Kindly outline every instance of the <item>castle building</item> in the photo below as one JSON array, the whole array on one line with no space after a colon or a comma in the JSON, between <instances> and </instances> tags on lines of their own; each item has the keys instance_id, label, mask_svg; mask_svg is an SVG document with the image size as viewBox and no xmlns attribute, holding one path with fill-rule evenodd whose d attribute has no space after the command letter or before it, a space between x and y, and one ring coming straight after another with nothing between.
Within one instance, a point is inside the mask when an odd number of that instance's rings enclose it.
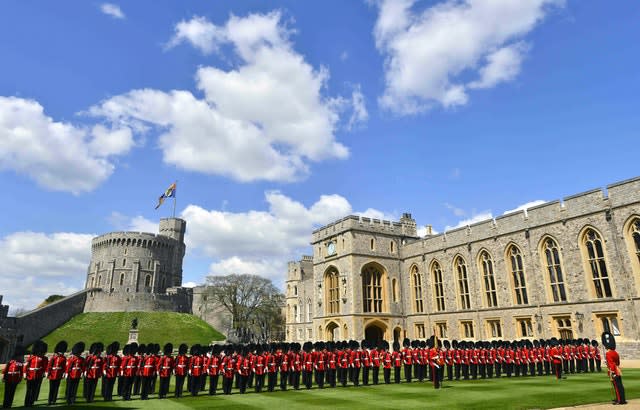
<instances>
[{"instance_id":1,"label":"castle building","mask_svg":"<svg viewBox=\"0 0 640 410\"><path fill-rule=\"evenodd\" d=\"M184 236L187 222L178 218L165 218L160 220L158 234L138 232L111 232L92 239L91 260L87 274L85 289L92 290L87 294L84 312L137 311L166 311L191 312L192 291L182 287L182 264L185 251Z\"/></svg>"},{"instance_id":2,"label":"castle building","mask_svg":"<svg viewBox=\"0 0 640 410\"><path fill-rule=\"evenodd\" d=\"M407 212L397 223L356 216L348 216L314 231L312 237L313 255L289 263L286 282L286 337L288 341L319 340L380 340L425 339L435 333L440 338L467 340L578 338L599 339L604 330L612 332L626 357L640 358L640 177L610 185L604 190L597 189L438 234L418 236L415 222Z\"/></svg>"}]
</instances>

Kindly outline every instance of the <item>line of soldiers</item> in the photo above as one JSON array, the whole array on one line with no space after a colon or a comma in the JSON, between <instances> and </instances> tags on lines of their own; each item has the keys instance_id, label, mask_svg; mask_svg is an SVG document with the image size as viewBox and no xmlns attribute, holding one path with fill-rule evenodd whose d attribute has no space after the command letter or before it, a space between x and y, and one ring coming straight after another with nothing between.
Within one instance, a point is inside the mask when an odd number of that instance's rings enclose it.
<instances>
[{"instance_id":1,"label":"line of soldiers","mask_svg":"<svg viewBox=\"0 0 640 410\"><path fill-rule=\"evenodd\" d=\"M432 336L429 340L404 340L401 347L398 341L394 342L391 350L388 342L351 341L255 344L234 344L203 346L181 344L175 357L172 343L165 344L161 354L159 344L127 344L119 355L119 342L114 342L105 349L102 343L92 344L87 355L83 355L86 346L82 341L74 345L69 356L65 355L68 346L64 341L57 343L52 357L46 357L47 345L41 341L35 342L31 354L24 360L25 350L17 347L15 357L5 368L2 379L6 384L3 408L11 407L16 386L24 378L27 383L25 406L32 406L37 401L42 380L47 377L50 383L48 405L56 404L61 379L66 379L65 401L70 405L75 403L79 384L83 380L84 399L88 402L94 401L98 381L102 382L101 395L105 401L112 401L114 391L126 401L137 395L144 401L154 394L158 383L158 398L168 397L171 376L175 377L175 397L181 397L186 383L187 390L194 396L205 390L208 378L210 395L217 394L220 379L223 394L231 394L234 385L241 394L252 388L257 392L303 388L310 389L314 384L320 388L353 385L400 383L404 375L405 382L429 380L438 389L444 381L508 377L554 375L559 378L565 373L601 371L601 357L597 341L585 339L563 340L477 341L443 341Z\"/></svg>"}]
</instances>

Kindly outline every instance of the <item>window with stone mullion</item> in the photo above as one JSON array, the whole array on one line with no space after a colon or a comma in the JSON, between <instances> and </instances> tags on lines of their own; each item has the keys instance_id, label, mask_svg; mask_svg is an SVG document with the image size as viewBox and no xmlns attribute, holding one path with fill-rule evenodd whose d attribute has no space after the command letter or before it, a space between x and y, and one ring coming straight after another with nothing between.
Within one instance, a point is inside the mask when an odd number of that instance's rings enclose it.
<instances>
[{"instance_id":1,"label":"window with stone mullion","mask_svg":"<svg viewBox=\"0 0 640 410\"><path fill-rule=\"evenodd\" d=\"M486 301L488 307L497 307L497 294L496 290L494 274L493 269L493 263L491 257L487 252L483 252L482 257L482 265L485 288Z\"/></svg>"},{"instance_id":2,"label":"window with stone mullion","mask_svg":"<svg viewBox=\"0 0 640 410\"><path fill-rule=\"evenodd\" d=\"M459 288L461 305L461 309L466 310L471 309L469 290L467 270L466 264L463 259L459 257L456 262L456 267L458 275L458 284Z\"/></svg>"},{"instance_id":3,"label":"window with stone mullion","mask_svg":"<svg viewBox=\"0 0 640 410\"><path fill-rule=\"evenodd\" d=\"M524 269L522 257L519 250L515 245L510 248L510 256L512 269L512 273L514 285L514 289L516 298L516 304L520 305L523 304L528 304L528 298L527 294L525 278L524 273Z\"/></svg>"},{"instance_id":4,"label":"window with stone mullion","mask_svg":"<svg viewBox=\"0 0 640 410\"><path fill-rule=\"evenodd\" d=\"M445 311L445 306L444 289L441 269L438 263L435 263L433 267L434 284L436 301L436 311Z\"/></svg>"},{"instance_id":5,"label":"window with stone mullion","mask_svg":"<svg viewBox=\"0 0 640 410\"><path fill-rule=\"evenodd\" d=\"M606 262L604 256L604 251L602 247L602 242L600 237L594 230L588 230L585 236L585 244L586 246L596 294L597 298L611 297L612 293L608 276Z\"/></svg>"},{"instance_id":6,"label":"window with stone mullion","mask_svg":"<svg viewBox=\"0 0 640 410\"><path fill-rule=\"evenodd\" d=\"M562 269L560 261L560 257L557 245L552 239L547 239L545 242L545 253L547 265L547 268L549 275L550 286L552 291L554 302L567 301L566 294L564 285Z\"/></svg>"}]
</instances>

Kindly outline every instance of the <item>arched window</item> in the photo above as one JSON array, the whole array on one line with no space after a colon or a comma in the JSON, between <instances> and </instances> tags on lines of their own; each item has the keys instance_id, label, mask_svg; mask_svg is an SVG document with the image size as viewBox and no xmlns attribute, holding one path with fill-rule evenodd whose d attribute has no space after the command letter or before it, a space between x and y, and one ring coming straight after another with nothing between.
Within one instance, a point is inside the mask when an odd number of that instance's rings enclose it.
<instances>
[{"instance_id":1,"label":"arched window","mask_svg":"<svg viewBox=\"0 0 640 410\"><path fill-rule=\"evenodd\" d=\"M640 264L640 219L636 218L630 226L630 232L633 245L633 252L635 255L634 261L635 260Z\"/></svg>"},{"instance_id":2,"label":"arched window","mask_svg":"<svg viewBox=\"0 0 640 410\"><path fill-rule=\"evenodd\" d=\"M298 306L296 305L293 306L295 321L296 323L300 322L299 311Z\"/></svg>"},{"instance_id":3,"label":"arched window","mask_svg":"<svg viewBox=\"0 0 640 410\"><path fill-rule=\"evenodd\" d=\"M494 272L493 263L492 259L490 255L487 251L482 251L480 255L480 259L481 269L483 276L483 281L485 293L485 299L487 307L497 307L497 294L496 290Z\"/></svg>"},{"instance_id":4,"label":"arched window","mask_svg":"<svg viewBox=\"0 0 640 410\"><path fill-rule=\"evenodd\" d=\"M438 262L434 262L432 266L432 271L434 287L435 305L436 311L445 311L445 300L443 278L442 271L440 266Z\"/></svg>"},{"instance_id":5,"label":"arched window","mask_svg":"<svg viewBox=\"0 0 640 410\"><path fill-rule=\"evenodd\" d=\"M125 278L125 274L123 273L120 274L119 285L122 286L123 286Z\"/></svg>"},{"instance_id":6,"label":"arched window","mask_svg":"<svg viewBox=\"0 0 640 410\"><path fill-rule=\"evenodd\" d=\"M522 254L519 248L515 245L511 245L508 250L508 257L511 268L512 279L515 302L517 305L528 304L528 298L526 286Z\"/></svg>"},{"instance_id":7,"label":"arched window","mask_svg":"<svg viewBox=\"0 0 640 410\"><path fill-rule=\"evenodd\" d=\"M382 271L373 265L368 265L363 268L362 275L363 297L363 312L373 312L375 313L382 312L383 304Z\"/></svg>"},{"instance_id":8,"label":"arched window","mask_svg":"<svg viewBox=\"0 0 640 410\"><path fill-rule=\"evenodd\" d=\"M628 223L625 226L625 237L627 244L628 250L630 254L632 269L636 276L636 280L640 280L640 218L636 217L630 219Z\"/></svg>"},{"instance_id":9,"label":"arched window","mask_svg":"<svg viewBox=\"0 0 640 410\"><path fill-rule=\"evenodd\" d=\"M583 235L582 244L586 251L589 267L592 275L595 294L597 298L610 297L612 296L612 292L609 280L608 272L605 258L604 245L600 236L594 229L588 228Z\"/></svg>"},{"instance_id":10,"label":"arched window","mask_svg":"<svg viewBox=\"0 0 640 410\"><path fill-rule=\"evenodd\" d=\"M151 285L151 275L146 275L145 280L145 287L150 287Z\"/></svg>"},{"instance_id":11,"label":"arched window","mask_svg":"<svg viewBox=\"0 0 640 410\"><path fill-rule=\"evenodd\" d=\"M327 310L327 314L336 314L340 313L340 308L339 281L339 272L334 269L330 269L325 275L325 280L326 298L325 305Z\"/></svg>"},{"instance_id":12,"label":"arched window","mask_svg":"<svg viewBox=\"0 0 640 410\"><path fill-rule=\"evenodd\" d=\"M457 273L458 289L460 301L460 308L464 310L471 309L469 289L468 280L468 276L466 263L462 257L458 256L454 262L454 268Z\"/></svg>"},{"instance_id":13,"label":"arched window","mask_svg":"<svg viewBox=\"0 0 640 410\"><path fill-rule=\"evenodd\" d=\"M418 269L414 264L411 269L411 281L413 289L414 309L414 313L423 313L424 311L423 301L422 294L422 278Z\"/></svg>"},{"instance_id":14,"label":"arched window","mask_svg":"<svg viewBox=\"0 0 640 410\"><path fill-rule=\"evenodd\" d=\"M556 242L552 238L548 237L543 240L542 251L544 255L543 265L546 267L548 276L549 284L551 290L551 294L554 302L562 302L567 301L567 297L564 283L564 279L559 248Z\"/></svg>"},{"instance_id":15,"label":"arched window","mask_svg":"<svg viewBox=\"0 0 640 410\"><path fill-rule=\"evenodd\" d=\"M307 322L309 322L311 321L312 313L312 304L310 299L308 299L307 306Z\"/></svg>"},{"instance_id":16,"label":"arched window","mask_svg":"<svg viewBox=\"0 0 640 410\"><path fill-rule=\"evenodd\" d=\"M123 259L122 261L122 265L123 267L126 266L126 259Z\"/></svg>"}]
</instances>

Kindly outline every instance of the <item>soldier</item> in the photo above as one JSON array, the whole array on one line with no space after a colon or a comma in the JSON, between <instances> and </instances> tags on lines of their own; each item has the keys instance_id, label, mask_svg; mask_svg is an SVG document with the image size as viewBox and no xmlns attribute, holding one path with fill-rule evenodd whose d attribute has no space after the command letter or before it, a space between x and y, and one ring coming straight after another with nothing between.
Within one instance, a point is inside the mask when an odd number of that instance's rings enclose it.
<instances>
[{"instance_id":1,"label":"soldier","mask_svg":"<svg viewBox=\"0 0 640 410\"><path fill-rule=\"evenodd\" d=\"M556 377L559 381L562 377L563 365L563 354L564 350L562 345L558 341L556 338L552 338L550 342L551 347L549 353L553 366Z\"/></svg>"},{"instance_id":2,"label":"soldier","mask_svg":"<svg viewBox=\"0 0 640 410\"><path fill-rule=\"evenodd\" d=\"M325 346L323 342L316 342L314 345L314 351L312 354L313 366L315 377L315 381L317 385L320 389L324 388L325 377L327 366L326 360L327 354Z\"/></svg>"},{"instance_id":3,"label":"soldier","mask_svg":"<svg viewBox=\"0 0 640 410\"><path fill-rule=\"evenodd\" d=\"M362 382L365 386L369 384L369 374L371 366L371 354L369 348L369 344L366 340L362 340L360 353L362 374Z\"/></svg>"},{"instance_id":4,"label":"soldier","mask_svg":"<svg viewBox=\"0 0 640 410\"><path fill-rule=\"evenodd\" d=\"M381 365L381 357L380 359L381 351L381 347L382 345L380 340L377 345L371 344L370 354L371 362L372 381L374 385L379 385L379 372Z\"/></svg>"},{"instance_id":5,"label":"soldier","mask_svg":"<svg viewBox=\"0 0 640 410\"><path fill-rule=\"evenodd\" d=\"M67 380L65 396L68 405L73 405L76 400L77 392L80 380L85 370L85 360L81 355L85 348L85 342L77 342L72 348L72 355L67 359L64 378L68 379Z\"/></svg>"},{"instance_id":6,"label":"soldier","mask_svg":"<svg viewBox=\"0 0 640 410\"><path fill-rule=\"evenodd\" d=\"M103 357L101 356L103 348L103 343L95 343L93 353L91 356L86 362L85 378L86 392L85 396L88 403L93 402L98 381L103 375L105 368L105 362Z\"/></svg>"},{"instance_id":7,"label":"soldier","mask_svg":"<svg viewBox=\"0 0 640 410\"><path fill-rule=\"evenodd\" d=\"M188 374L190 362L190 358L187 356L188 346L183 343L179 346L178 355L175 360L175 365L174 372L176 381L175 384L175 397L178 398L182 396L183 389L184 385L184 381Z\"/></svg>"},{"instance_id":8,"label":"soldier","mask_svg":"<svg viewBox=\"0 0 640 410\"><path fill-rule=\"evenodd\" d=\"M513 343L509 343L508 341L504 341L505 347L504 360L505 372L508 378L510 378L514 369L515 361L515 352Z\"/></svg>"},{"instance_id":9,"label":"soldier","mask_svg":"<svg viewBox=\"0 0 640 410\"><path fill-rule=\"evenodd\" d=\"M544 349L544 372L547 376L551 374L552 360L550 355L550 351L551 347L549 341L546 341L541 339L541 343Z\"/></svg>"},{"instance_id":10,"label":"soldier","mask_svg":"<svg viewBox=\"0 0 640 410\"><path fill-rule=\"evenodd\" d=\"M403 339L402 359L403 357L404 371L405 379L407 383L411 383L412 379L412 365L413 361L412 350L410 347L410 342L408 338Z\"/></svg>"},{"instance_id":11,"label":"soldier","mask_svg":"<svg viewBox=\"0 0 640 410\"><path fill-rule=\"evenodd\" d=\"M302 370L302 384L307 388L305 389L310 389L312 385L313 369L313 356L312 351L313 345L309 340L303 344L302 363L303 363Z\"/></svg>"},{"instance_id":12,"label":"soldier","mask_svg":"<svg viewBox=\"0 0 640 410\"><path fill-rule=\"evenodd\" d=\"M189 369L188 374L191 378L190 382L188 386L190 392L192 396L197 396L201 389L201 377L203 377L205 373L204 372L205 367L202 346L198 344L196 344L191 347L191 357L189 365Z\"/></svg>"},{"instance_id":13,"label":"soldier","mask_svg":"<svg viewBox=\"0 0 640 410\"><path fill-rule=\"evenodd\" d=\"M486 366L487 376L488 378L492 378L494 373L495 364L497 356L497 352L496 348L497 344L495 340L491 342L486 342L485 346L487 350Z\"/></svg>"},{"instance_id":14,"label":"soldier","mask_svg":"<svg viewBox=\"0 0 640 410\"><path fill-rule=\"evenodd\" d=\"M442 357L441 352L437 343L442 341L436 341L433 335L429 340L427 344L429 348L428 353L428 359L432 377L432 381L435 389L439 389L441 380L441 371L443 370L444 360Z\"/></svg>"},{"instance_id":15,"label":"soldier","mask_svg":"<svg viewBox=\"0 0 640 410\"><path fill-rule=\"evenodd\" d=\"M27 387L25 397L25 407L32 407L36 401L37 401L41 383L49 361L45 355L47 350L47 344L40 340L37 340L33 345L33 353L28 356L23 366L23 374L26 380Z\"/></svg>"},{"instance_id":16,"label":"soldier","mask_svg":"<svg viewBox=\"0 0 640 410\"><path fill-rule=\"evenodd\" d=\"M120 375L122 378L122 388L121 393L123 400L127 401L131 399L131 395L133 383L133 380L137 366L136 360L133 352L137 349L137 344L126 344L123 349L123 357L120 364Z\"/></svg>"},{"instance_id":17,"label":"soldier","mask_svg":"<svg viewBox=\"0 0 640 410\"><path fill-rule=\"evenodd\" d=\"M421 383L424 379L424 373L420 373L424 371L423 364L423 357L424 353L418 340L414 340L410 342L411 352L411 357L413 365L412 372L412 376L418 379Z\"/></svg>"},{"instance_id":18,"label":"soldier","mask_svg":"<svg viewBox=\"0 0 640 410\"><path fill-rule=\"evenodd\" d=\"M472 380L473 379L477 379L478 372L479 354L478 343L469 342L469 347L468 351L469 357L469 367Z\"/></svg>"},{"instance_id":19,"label":"soldier","mask_svg":"<svg viewBox=\"0 0 640 410\"><path fill-rule=\"evenodd\" d=\"M362 351L361 353L359 342L353 340L350 341L351 353L350 357L351 375L351 380L355 387L359 386L360 380L360 373L362 366Z\"/></svg>"},{"instance_id":20,"label":"soldier","mask_svg":"<svg viewBox=\"0 0 640 410\"><path fill-rule=\"evenodd\" d=\"M248 351L246 357L246 358L250 359L248 360L250 368L249 374L247 378L247 386L248 388L252 388L254 383L254 374L253 370L254 366L254 362L256 357L255 351L256 353L256 344L252 343L251 343L246 347L248 347Z\"/></svg>"},{"instance_id":21,"label":"soldier","mask_svg":"<svg viewBox=\"0 0 640 410\"><path fill-rule=\"evenodd\" d=\"M486 371L487 353L484 341L480 341L476 343L476 349L478 353L478 371L481 378L484 379L486 378Z\"/></svg>"},{"instance_id":22,"label":"soldier","mask_svg":"<svg viewBox=\"0 0 640 410\"><path fill-rule=\"evenodd\" d=\"M302 356L300 352L302 346L298 343L291 343L292 350L290 360L291 366L290 379L290 383L295 390L299 390L300 382L300 378L301 372L303 368L303 360Z\"/></svg>"},{"instance_id":23,"label":"soldier","mask_svg":"<svg viewBox=\"0 0 640 410\"><path fill-rule=\"evenodd\" d=\"M281 347L280 352L281 358L279 363L280 379L280 391L286 391L287 382L290 378L291 362L290 363L291 357L290 345L285 343Z\"/></svg>"},{"instance_id":24,"label":"soldier","mask_svg":"<svg viewBox=\"0 0 640 410\"><path fill-rule=\"evenodd\" d=\"M338 365L338 350L334 342L327 342L327 353L326 357L327 365L327 382L331 388L336 388L336 376Z\"/></svg>"},{"instance_id":25,"label":"soldier","mask_svg":"<svg viewBox=\"0 0 640 410\"><path fill-rule=\"evenodd\" d=\"M13 357L6 365L3 371L2 378L2 382L5 383L3 404L3 408L11 408L12 406L16 388L23 378L23 372L25 349L21 346L16 346Z\"/></svg>"},{"instance_id":26,"label":"soldier","mask_svg":"<svg viewBox=\"0 0 640 410\"><path fill-rule=\"evenodd\" d=\"M266 362L264 353L265 347L261 344L256 345L256 354L253 358L252 365L252 372L255 376L255 392L260 393L264 385L265 374L266 368Z\"/></svg>"},{"instance_id":27,"label":"soldier","mask_svg":"<svg viewBox=\"0 0 640 410\"><path fill-rule=\"evenodd\" d=\"M504 365L505 351L504 343L502 340L498 340L495 345L495 356L496 356L494 365L495 373L496 378L500 378L502 374Z\"/></svg>"},{"instance_id":28,"label":"soldier","mask_svg":"<svg viewBox=\"0 0 640 410\"><path fill-rule=\"evenodd\" d=\"M447 378L451 382L453 379L453 372L454 356L454 352L452 348L451 343L448 339L443 341L444 348L442 352L445 362Z\"/></svg>"},{"instance_id":29,"label":"soldier","mask_svg":"<svg viewBox=\"0 0 640 410\"><path fill-rule=\"evenodd\" d=\"M65 355L68 345L66 341L59 341L54 349L54 354L48 362L46 373L46 375L49 380L49 388L48 405L52 405L56 404L60 383L63 377L66 363L66 359Z\"/></svg>"},{"instance_id":30,"label":"soldier","mask_svg":"<svg viewBox=\"0 0 640 410\"><path fill-rule=\"evenodd\" d=\"M394 383L399 384L401 379L401 374L400 376L401 369L403 362L403 355L400 349L400 343L396 340L393 344L393 350L394 350L392 355L394 368Z\"/></svg>"},{"instance_id":31,"label":"soldier","mask_svg":"<svg viewBox=\"0 0 640 410\"><path fill-rule=\"evenodd\" d=\"M347 347L346 341L342 341L340 344L340 349L338 355L338 378L342 386L346 388L347 378L347 373L349 370L349 353Z\"/></svg>"},{"instance_id":32,"label":"soldier","mask_svg":"<svg viewBox=\"0 0 640 410\"><path fill-rule=\"evenodd\" d=\"M215 395L217 391L218 382L219 378L219 374L222 373L221 360L220 355L221 351L221 347L215 344L210 347L207 361L205 367L205 379L208 375L209 381L209 395Z\"/></svg>"},{"instance_id":33,"label":"soldier","mask_svg":"<svg viewBox=\"0 0 640 410\"><path fill-rule=\"evenodd\" d=\"M267 392L273 392L275 388L276 383L278 374L277 349L277 345L275 343L271 343L268 347L268 351L265 352L265 363L267 378Z\"/></svg>"},{"instance_id":34,"label":"soldier","mask_svg":"<svg viewBox=\"0 0 640 410\"><path fill-rule=\"evenodd\" d=\"M609 376L614 389L615 395L613 400L613 404L626 404L626 402L624 387L622 381L622 372L620 368L620 360L619 355L616 351L616 344L614 336L609 332L603 332L601 337L603 345L607 350L605 356Z\"/></svg>"},{"instance_id":35,"label":"soldier","mask_svg":"<svg viewBox=\"0 0 640 410\"><path fill-rule=\"evenodd\" d=\"M141 387L143 363L144 355L145 357L147 347L146 344L139 344L138 347L137 352L135 352L136 356L136 363L137 367L135 370L133 381L133 395L139 395L141 391Z\"/></svg>"},{"instance_id":36,"label":"soldier","mask_svg":"<svg viewBox=\"0 0 640 410\"><path fill-rule=\"evenodd\" d=\"M173 351L173 344L167 342L163 349L163 356L159 359L158 364L157 372L160 379L159 392L158 398L162 399L166 398L169 390L170 381L171 375L174 370L175 366L175 360L172 355Z\"/></svg>"},{"instance_id":37,"label":"soldier","mask_svg":"<svg viewBox=\"0 0 640 410\"><path fill-rule=\"evenodd\" d=\"M105 359L105 365L103 389L103 396L106 402L112 400L114 386L116 378L120 374L121 360L120 356L118 356L119 342L115 341L109 345L106 350L107 355Z\"/></svg>"},{"instance_id":38,"label":"soldier","mask_svg":"<svg viewBox=\"0 0 640 410\"><path fill-rule=\"evenodd\" d=\"M228 395L232 394L232 387L236 369L237 364L235 363L236 353L231 345L227 344L223 350L223 354L221 357L222 374L223 378L222 383L223 394Z\"/></svg>"},{"instance_id":39,"label":"soldier","mask_svg":"<svg viewBox=\"0 0 640 410\"><path fill-rule=\"evenodd\" d=\"M601 358L600 351L598 348L598 343L595 339L591 341L592 346L591 350L592 349L595 365L597 372L601 372Z\"/></svg>"},{"instance_id":40,"label":"soldier","mask_svg":"<svg viewBox=\"0 0 640 410\"><path fill-rule=\"evenodd\" d=\"M528 372L530 376L536 376L537 356L538 347L534 345L531 341L527 341L527 346L529 350L528 353L528 365L529 367Z\"/></svg>"},{"instance_id":41,"label":"soldier","mask_svg":"<svg viewBox=\"0 0 640 410\"><path fill-rule=\"evenodd\" d=\"M391 352L389 352L389 346L388 342L383 340L381 343L382 351L380 355L382 363L383 369L383 376L385 384L390 384L390 380L391 370L393 367L393 358Z\"/></svg>"}]
</instances>

